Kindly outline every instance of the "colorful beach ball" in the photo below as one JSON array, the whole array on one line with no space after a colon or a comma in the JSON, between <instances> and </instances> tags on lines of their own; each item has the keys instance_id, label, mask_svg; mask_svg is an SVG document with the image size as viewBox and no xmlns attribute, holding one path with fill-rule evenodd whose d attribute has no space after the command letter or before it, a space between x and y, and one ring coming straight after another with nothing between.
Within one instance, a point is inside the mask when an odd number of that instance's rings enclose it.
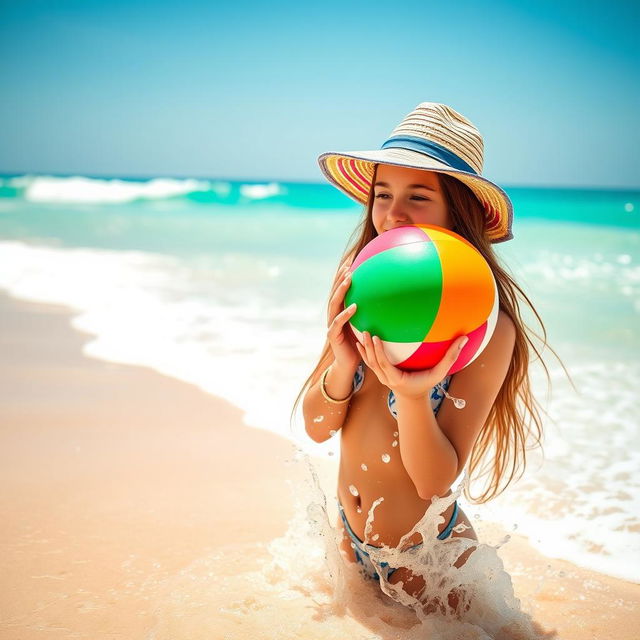
<instances>
[{"instance_id":1,"label":"colorful beach ball","mask_svg":"<svg viewBox=\"0 0 640 640\"><path fill-rule=\"evenodd\" d=\"M456 373L477 358L489 341L495 327L499 308L497 287L489 265L475 247L459 235L446 229L430 225L409 225L390 230L376 237L363 248L351 266L352 282L345 298L345 307L355 302L359 306L350 323L357 338L362 342L364 330L381 338L386 355L392 364L405 371L416 371L431 368L440 361L453 341L463 335L469 338L448 374Z\"/></svg>"}]
</instances>

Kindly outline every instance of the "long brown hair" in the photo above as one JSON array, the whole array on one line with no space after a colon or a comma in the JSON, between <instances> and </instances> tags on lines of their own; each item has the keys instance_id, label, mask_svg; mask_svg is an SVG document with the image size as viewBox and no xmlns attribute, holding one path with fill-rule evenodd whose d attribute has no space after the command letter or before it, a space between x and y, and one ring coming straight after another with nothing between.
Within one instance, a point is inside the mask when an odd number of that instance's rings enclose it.
<instances>
[{"instance_id":1,"label":"long brown hair","mask_svg":"<svg viewBox=\"0 0 640 640\"><path fill-rule=\"evenodd\" d=\"M500 309L512 320L517 332L511 362L502 386L472 449L467 465L469 478L489 477L480 496L472 497L468 483L465 488L465 498L480 505L500 495L514 479L521 479L526 467L526 451L542 447L543 429L540 411L547 413L532 394L529 372L530 348L536 355L543 367L550 387L549 371L533 341L532 336L542 343L542 349L547 348L561 361L555 351L548 346L546 330L542 320L528 297L501 264L484 232L484 214L482 206L471 190L462 182L446 174L436 173L453 225L453 230L475 246L490 266L498 289ZM349 262L377 235L372 219L373 193L372 187L363 216L349 239L340 263ZM319 377L322 370L331 363L331 348L327 340L315 368L304 384L293 405L292 418L302 398ZM520 310L521 300L531 309L542 329L542 337L530 329L523 321Z\"/></svg>"}]
</instances>

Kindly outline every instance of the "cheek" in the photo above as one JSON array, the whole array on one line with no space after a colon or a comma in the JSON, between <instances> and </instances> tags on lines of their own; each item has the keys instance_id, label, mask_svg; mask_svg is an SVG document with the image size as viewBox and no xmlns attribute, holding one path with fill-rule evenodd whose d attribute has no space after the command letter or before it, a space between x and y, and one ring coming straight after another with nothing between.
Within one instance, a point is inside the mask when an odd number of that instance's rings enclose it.
<instances>
[{"instance_id":1,"label":"cheek","mask_svg":"<svg viewBox=\"0 0 640 640\"><path fill-rule=\"evenodd\" d=\"M443 216L444 226L450 229L454 228L453 227L453 221L452 217L446 209L445 209L442 214Z\"/></svg>"},{"instance_id":2,"label":"cheek","mask_svg":"<svg viewBox=\"0 0 640 640\"><path fill-rule=\"evenodd\" d=\"M432 211L431 216L433 220L437 221L436 224L445 228L451 228L451 219L447 210L445 206L439 206Z\"/></svg>"},{"instance_id":3,"label":"cheek","mask_svg":"<svg viewBox=\"0 0 640 640\"><path fill-rule=\"evenodd\" d=\"M375 228L379 231L384 221L385 217L384 213L380 209L379 207L374 207L371 215L373 224Z\"/></svg>"}]
</instances>

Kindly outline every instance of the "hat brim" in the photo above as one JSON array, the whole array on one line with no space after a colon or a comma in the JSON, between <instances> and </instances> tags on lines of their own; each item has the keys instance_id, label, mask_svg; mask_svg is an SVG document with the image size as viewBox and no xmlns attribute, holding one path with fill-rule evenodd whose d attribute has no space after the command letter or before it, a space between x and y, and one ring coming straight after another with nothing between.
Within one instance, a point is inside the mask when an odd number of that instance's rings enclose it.
<instances>
[{"instance_id":1,"label":"hat brim","mask_svg":"<svg viewBox=\"0 0 640 640\"><path fill-rule=\"evenodd\" d=\"M322 172L330 182L348 196L361 204L366 204L369 197L375 164L387 164L448 174L466 184L477 197L485 211L485 228L487 236L492 243L499 243L512 239L513 206L508 196L499 186L479 175L455 169L446 164L419 152L398 148L387 149L343 152L328 152L319 156L318 161Z\"/></svg>"}]
</instances>

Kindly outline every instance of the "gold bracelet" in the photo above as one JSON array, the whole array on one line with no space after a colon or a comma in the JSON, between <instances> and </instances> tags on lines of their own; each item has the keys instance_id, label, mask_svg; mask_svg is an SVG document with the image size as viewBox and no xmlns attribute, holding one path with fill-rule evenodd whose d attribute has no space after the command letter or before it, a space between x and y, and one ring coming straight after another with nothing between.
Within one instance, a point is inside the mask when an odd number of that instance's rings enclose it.
<instances>
[{"instance_id":1,"label":"gold bracelet","mask_svg":"<svg viewBox=\"0 0 640 640\"><path fill-rule=\"evenodd\" d=\"M325 386L326 377L328 373L330 366L324 371L321 377L320 383L320 387L323 397L329 402L335 404L342 404L348 402L351 398L353 394L353 388L349 395L345 398L341 400L337 400L330 397L327 392Z\"/></svg>"}]
</instances>

